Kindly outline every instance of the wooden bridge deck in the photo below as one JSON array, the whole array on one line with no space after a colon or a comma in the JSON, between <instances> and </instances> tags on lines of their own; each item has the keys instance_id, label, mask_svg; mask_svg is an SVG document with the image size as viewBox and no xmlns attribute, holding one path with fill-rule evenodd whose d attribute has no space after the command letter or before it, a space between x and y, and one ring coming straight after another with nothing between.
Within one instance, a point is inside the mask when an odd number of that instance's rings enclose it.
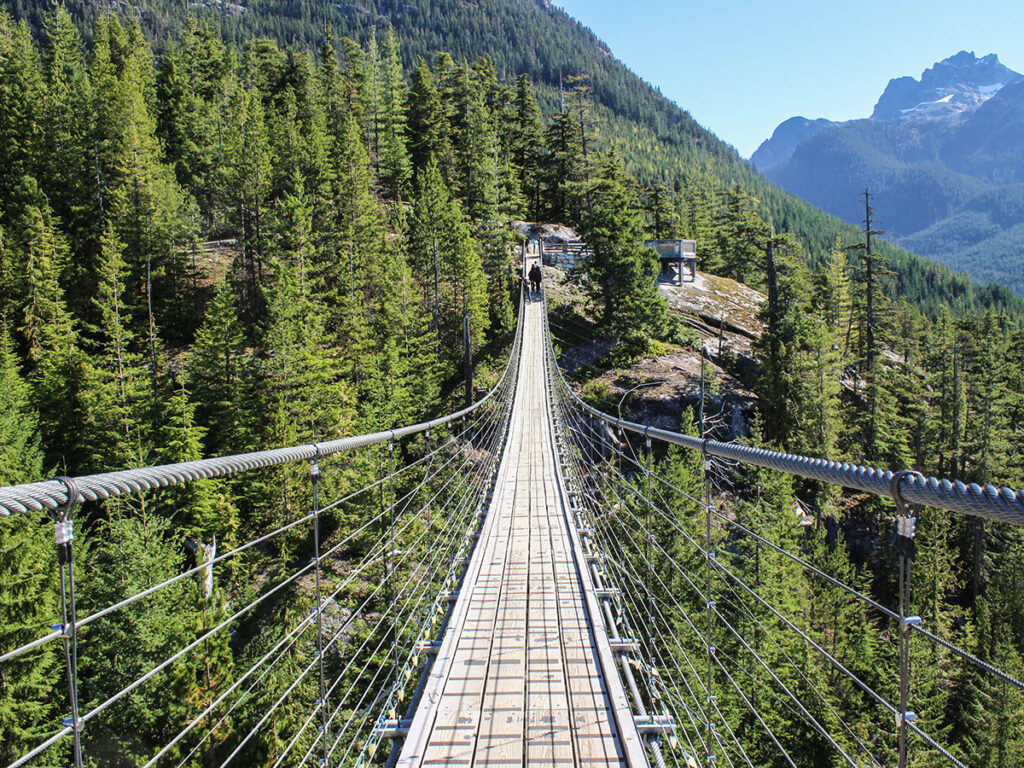
<instances>
[{"instance_id":1,"label":"wooden bridge deck","mask_svg":"<svg viewBox=\"0 0 1024 768\"><path fill-rule=\"evenodd\" d=\"M590 579L569 521L553 440L545 379L542 302L527 304L519 381L505 454L500 465L494 497L447 632L401 753L398 766L611 766L648 765L612 657Z\"/></svg>"}]
</instances>

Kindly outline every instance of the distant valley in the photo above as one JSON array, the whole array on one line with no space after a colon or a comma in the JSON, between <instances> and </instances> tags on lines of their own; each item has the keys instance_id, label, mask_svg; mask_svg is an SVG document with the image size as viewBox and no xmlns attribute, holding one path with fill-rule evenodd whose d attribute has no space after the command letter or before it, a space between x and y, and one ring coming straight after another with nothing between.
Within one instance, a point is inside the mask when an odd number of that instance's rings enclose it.
<instances>
[{"instance_id":1,"label":"distant valley","mask_svg":"<svg viewBox=\"0 0 1024 768\"><path fill-rule=\"evenodd\" d=\"M1004 66L994 53L980 58L964 50L924 71L919 79L904 76L890 81L869 118L843 122L795 117L782 123L750 159L767 179L852 224L863 220L862 193L867 186L873 194L878 223L890 240L908 250L931 257L982 282L999 281L1024 295L1024 76Z\"/></svg>"}]
</instances>

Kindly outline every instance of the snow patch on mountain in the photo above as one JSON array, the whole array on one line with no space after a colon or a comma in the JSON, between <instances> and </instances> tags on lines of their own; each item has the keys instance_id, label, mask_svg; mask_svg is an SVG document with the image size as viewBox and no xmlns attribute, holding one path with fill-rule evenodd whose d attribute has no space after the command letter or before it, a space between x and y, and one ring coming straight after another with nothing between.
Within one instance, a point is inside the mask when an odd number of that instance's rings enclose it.
<instances>
[{"instance_id":1,"label":"snow patch on mountain","mask_svg":"<svg viewBox=\"0 0 1024 768\"><path fill-rule=\"evenodd\" d=\"M967 114L972 113L1009 83L1018 79L1022 76L1004 66L993 53L978 59L973 52L962 51L925 70L919 80L907 76L894 79L890 81L875 107L870 119L885 121L908 119L945 119L957 121Z\"/></svg>"}]
</instances>

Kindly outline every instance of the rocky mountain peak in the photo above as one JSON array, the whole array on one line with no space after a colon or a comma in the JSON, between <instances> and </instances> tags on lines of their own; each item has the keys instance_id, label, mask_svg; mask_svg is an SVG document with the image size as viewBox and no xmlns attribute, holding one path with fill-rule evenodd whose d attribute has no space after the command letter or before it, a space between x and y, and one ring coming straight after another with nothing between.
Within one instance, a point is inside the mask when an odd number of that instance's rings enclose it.
<instances>
[{"instance_id":1,"label":"rocky mountain peak","mask_svg":"<svg viewBox=\"0 0 1024 768\"><path fill-rule=\"evenodd\" d=\"M911 119L957 119L966 113L972 113L1007 84L1021 78L1020 74L1004 66L994 53L978 58L973 52L961 51L923 71L920 80L907 76L891 80L877 103L871 116L872 120L889 121Z\"/></svg>"}]
</instances>

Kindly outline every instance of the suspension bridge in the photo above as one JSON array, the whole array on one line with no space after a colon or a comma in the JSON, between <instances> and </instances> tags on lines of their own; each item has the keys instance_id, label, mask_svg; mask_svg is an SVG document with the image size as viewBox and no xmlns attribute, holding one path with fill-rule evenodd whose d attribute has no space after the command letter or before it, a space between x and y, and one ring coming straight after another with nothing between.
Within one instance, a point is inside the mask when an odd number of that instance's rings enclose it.
<instances>
[{"instance_id":1,"label":"suspension bridge","mask_svg":"<svg viewBox=\"0 0 1024 768\"><path fill-rule=\"evenodd\" d=\"M269 766L540 766L798 766L811 740L823 765L906 766L915 749L927 751L939 765L970 766L969 758L945 743L934 713L915 711L914 655L929 647L1005 687L1024 690L1024 682L968 650L913 609L914 525L922 508L1024 526L1024 493L785 454L658 429L607 415L578 399L559 371L544 302L524 300L509 360L488 396L464 410L421 424L328 442L0 489L0 515L51 514L56 538L60 616L17 648L0 648L0 669L58 655L60 676L51 683L67 714L63 722L37 724L38 740L6 765ZM89 594L88 564L74 548L75 522L105 499L162 493L170 486L259 478L294 484L308 483L308 511L217 550L206 546L195 565L103 605ZM894 499L898 605L885 606L802 550L771 540L769 532L714 501L715 476L743 464ZM750 572L751 557L798 571L873 618L888 652L863 670ZM143 669L120 675L94 675L108 626L126 617L129 627L168 594L187 595L205 621L184 641L158 648ZM209 670L218 638L236 648L235 665L145 735L124 732L139 701L159 701L175 670L196 662ZM654 462L655 444L693 452L704 475L700 487L682 487ZM265 569L259 582L226 601L213 585L257 562ZM828 670L829 689L808 674L811 665ZM270 628L266 615L289 617Z\"/></svg>"}]
</instances>

